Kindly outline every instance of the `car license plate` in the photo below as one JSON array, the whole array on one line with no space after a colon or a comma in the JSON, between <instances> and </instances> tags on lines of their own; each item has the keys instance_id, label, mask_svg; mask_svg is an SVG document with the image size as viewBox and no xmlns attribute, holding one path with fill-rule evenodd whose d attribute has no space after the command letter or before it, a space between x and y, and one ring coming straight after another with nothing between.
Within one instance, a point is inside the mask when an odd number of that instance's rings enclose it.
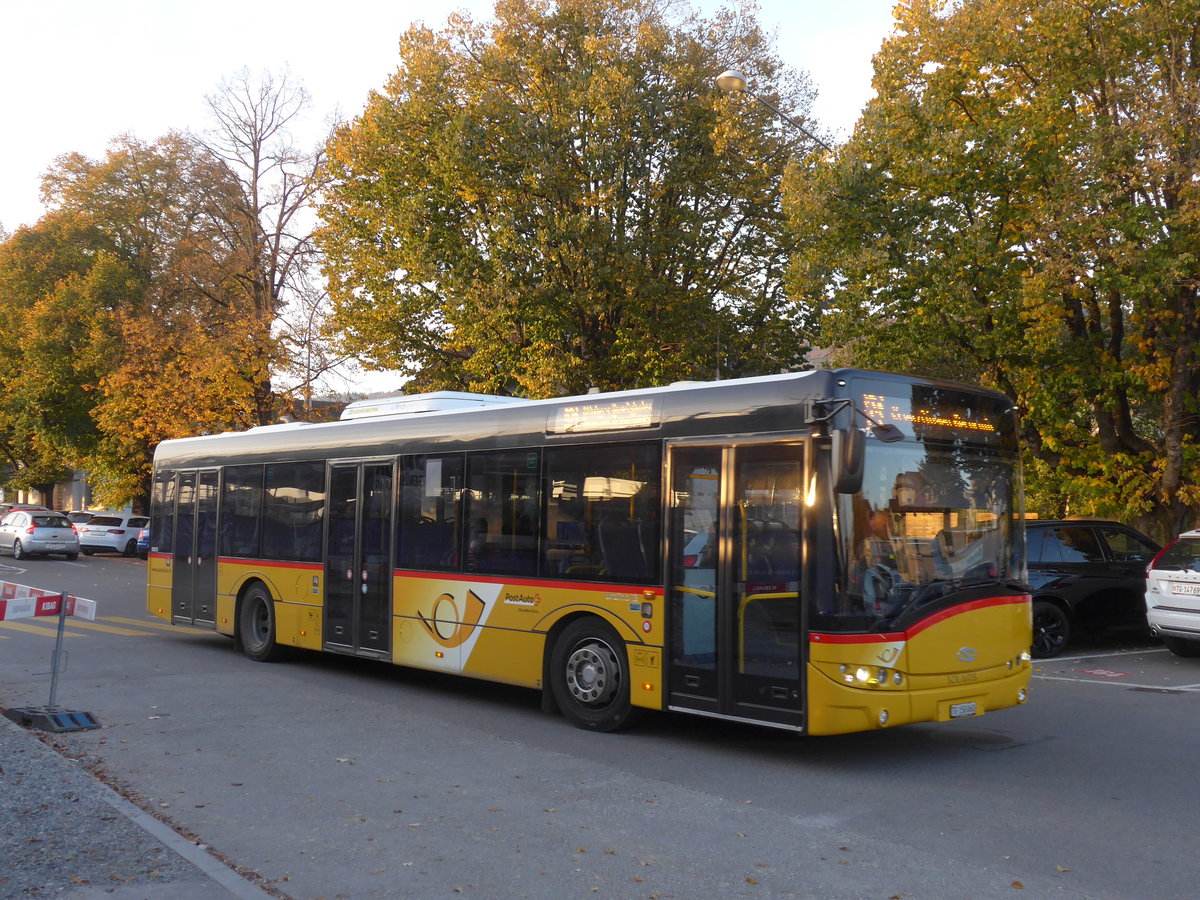
<instances>
[{"instance_id":1,"label":"car license plate","mask_svg":"<svg viewBox=\"0 0 1200 900\"><path fill-rule=\"evenodd\" d=\"M48 542L46 547L50 550L59 550L64 549L65 545L63 542Z\"/></svg>"},{"instance_id":2,"label":"car license plate","mask_svg":"<svg viewBox=\"0 0 1200 900\"><path fill-rule=\"evenodd\" d=\"M1200 595L1200 583L1183 583L1173 582L1171 585L1171 593L1177 595Z\"/></svg>"},{"instance_id":3,"label":"car license plate","mask_svg":"<svg viewBox=\"0 0 1200 900\"><path fill-rule=\"evenodd\" d=\"M975 716L977 713L977 705L975 701L951 704L950 709L950 719Z\"/></svg>"}]
</instances>

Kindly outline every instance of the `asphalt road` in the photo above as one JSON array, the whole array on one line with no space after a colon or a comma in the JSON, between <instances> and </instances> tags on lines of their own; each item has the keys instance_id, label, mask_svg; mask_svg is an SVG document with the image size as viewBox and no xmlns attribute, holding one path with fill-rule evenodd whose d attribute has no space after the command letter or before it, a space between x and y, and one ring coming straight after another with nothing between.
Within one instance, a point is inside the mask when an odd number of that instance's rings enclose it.
<instances>
[{"instance_id":1,"label":"asphalt road","mask_svg":"<svg viewBox=\"0 0 1200 900\"><path fill-rule=\"evenodd\" d=\"M104 728L57 737L62 750L81 757L137 803L287 897L686 898L948 898L952 897L1189 898L1196 894L1195 822L1200 792L1192 765L1200 738L1200 660L1178 660L1154 643L1099 642L1037 667L1030 704L974 720L815 740L673 715L652 716L633 731L614 735L588 734L542 712L530 692L312 653L280 664L252 663L220 635L163 627L144 612L144 562L95 556L72 563L0 559L0 577L97 599L99 619L68 626L69 668L59 684L59 705L93 712ZM0 625L0 706L45 704L54 624Z\"/></svg>"}]
</instances>

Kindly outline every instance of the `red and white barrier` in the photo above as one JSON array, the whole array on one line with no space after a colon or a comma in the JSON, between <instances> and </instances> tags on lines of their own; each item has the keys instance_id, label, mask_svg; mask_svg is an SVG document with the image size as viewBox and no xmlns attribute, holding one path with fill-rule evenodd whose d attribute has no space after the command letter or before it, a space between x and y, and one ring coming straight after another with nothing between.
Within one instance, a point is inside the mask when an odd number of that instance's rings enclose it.
<instances>
[{"instance_id":1,"label":"red and white barrier","mask_svg":"<svg viewBox=\"0 0 1200 900\"><path fill-rule=\"evenodd\" d=\"M42 589L8 582L0 582L0 621L23 618L59 615L64 601L66 605L66 615L94 621L96 614L96 602L92 600L56 593Z\"/></svg>"}]
</instances>

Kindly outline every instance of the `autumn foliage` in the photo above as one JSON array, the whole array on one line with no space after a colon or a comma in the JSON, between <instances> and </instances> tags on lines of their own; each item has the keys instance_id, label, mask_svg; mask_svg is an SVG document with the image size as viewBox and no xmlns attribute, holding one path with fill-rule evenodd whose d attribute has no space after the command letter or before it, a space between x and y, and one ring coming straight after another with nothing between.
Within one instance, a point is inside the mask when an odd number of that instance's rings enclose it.
<instances>
[{"instance_id":1,"label":"autumn foliage","mask_svg":"<svg viewBox=\"0 0 1200 900\"><path fill-rule=\"evenodd\" d=\"M761 89L801 116L810 98L804 82L782 65L752 18L724 11L711 20L667 15L681 10L645 0L501 0L490 24L455 15L441 32L415 26L400 38L400 68L331 143L319 241L325 251L335 322L352 351L382 366L408 369L414 386L542 396L779 370L801 364L804 350L795 325L802 312L783 294L782 278L790 247L779 191L784 168L813 145L807 137L780 125L745 98L719 94L712 81L721 65L743 65Z\"/></svg>"},{"instance_id":2,"label":"autumn foliage","mask_svg":"<svg viewBox=\"0 0 1200 900\"><path fill-rule=\"evenodd\" d=\"M869 104L852 138L813 178L796 177L789 185L790 212L802 242L791 271L793 293L824 310L814 340L867 365L983 382L1016 397L1023 415L1031 507L1044 515L1103 515L1140 523L1163 539L1195 524L1200 508L1200 310L1196 301L1200 277L1200 3L995 0L942 3L923 1L897 7L897 28L876 59L876 99Z\"/></svg>"}]
</instances>

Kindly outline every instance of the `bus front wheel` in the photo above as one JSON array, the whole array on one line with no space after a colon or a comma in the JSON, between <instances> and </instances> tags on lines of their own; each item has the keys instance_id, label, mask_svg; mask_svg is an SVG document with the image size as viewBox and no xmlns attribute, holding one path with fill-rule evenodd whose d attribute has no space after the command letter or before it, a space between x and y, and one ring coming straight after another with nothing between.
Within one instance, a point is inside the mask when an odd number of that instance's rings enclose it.
<instances>
[{"instance_id":1,"label":"bus front wheel","mask_svg":"<svg viewBox=\"0 0 1200 900\"><path fill-rule=\"evenodd\" d=\"M273 600L268 590L260 584L251 588L242 599L238 620L238 634L244 653L250 658L257 661L271 661L279 659L283 651L276 643L276 632Z\"/></svg>"},{"instance_id":2,"label":"bus front wheel","mask_svg":"<svg viewBox=\"0 0 1200 900\"><path fill-rule=\"evenodd\" d=\"M596 618L586 618L570 623L554 642L550 663L551 686L556 703L567 719L577 727L604 732L615 731L631 723L634 711L630 699L629 670L624 644L610 625Z\"/></svg>"}]
</instances>

